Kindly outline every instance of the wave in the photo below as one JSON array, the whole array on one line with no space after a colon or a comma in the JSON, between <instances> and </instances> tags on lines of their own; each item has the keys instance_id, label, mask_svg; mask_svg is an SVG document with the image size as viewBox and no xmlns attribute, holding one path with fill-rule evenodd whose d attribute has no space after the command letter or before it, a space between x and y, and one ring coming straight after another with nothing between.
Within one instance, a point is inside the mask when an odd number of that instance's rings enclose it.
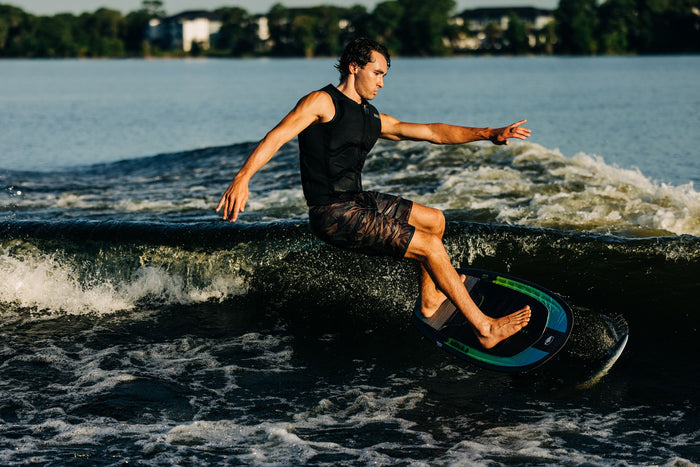
<instances>
[{"instance_id":1,"label":"wave","mask_svg":"<svg viewBox=\"0 0 700 467\"><path fill-rule=\"evenodd\" d=\"M653 181L637 169L629 169L607 164L602 157L581 153L571 157L532 143L523 143L505 146L478 143L460 146L431 146L424 144L406 143L394 148L384 145L377 157L369 160L368 169L375 164L384 165L386 159L404 160L389 170L370 170L370 181L384 189L401 186L406 195L422 203L443 209L451 219L584 231L625 236L700 235L700 196L691 183L675 186Z\"/></svg>"},{"instance_id":2,"label":"wave","mask_svg":"<svg viewBox=\"0 0 700 467\"><path fill-rule=\"evenodd\" d=\"M500 146L479 143L459 146L441 146L412 142L380 142L368 159L363 177L365 188L397 194L444 210L449 220L573 230L627 237L652 237L674 235L700 235L700 196L691 183L675 186L654 181L637 169L622 168L606 163L602 157L586 154L566 157L559 152L529 142ZM5 213L4 220L67 220L80 219L149 222L200 222L213 220L216 216L213 210L221 195L252 148L251 142L83 167L61 172L0 172L0 207ZM307 210L300 187L296 142L284 147L252 180L250 198L242 220L250 223L305 219Z\"/></svg>"},{"instance_id":3,"label":"wave","mask_svg":"<svg viewBox=\"0 0 700 467\"><path fill-rule=\"evenodd\" d=\"M403 326L417 294L418 267L413 262L363 256L335 249L314 238L305 221L244 225L215 222L200 223L66 222L7 221L0 223L0 273L5 278L0 285L0 302L4 309L29 309L36 315L107 313L156 306L246 300L245 305L295 315L295 319L325 324L344 317L351 322L370 322L377 326ZM700 237L686 236L632 239L536 228L491 225L467 222L449 222L444 242L456 266L471 266L507 272L543 285L565 297L574 308L624 316L632 324L654 334L660 315L676 334L693 333L699 316L686 307L695 301L700 279Z\"/></svg>"}]
</instances>

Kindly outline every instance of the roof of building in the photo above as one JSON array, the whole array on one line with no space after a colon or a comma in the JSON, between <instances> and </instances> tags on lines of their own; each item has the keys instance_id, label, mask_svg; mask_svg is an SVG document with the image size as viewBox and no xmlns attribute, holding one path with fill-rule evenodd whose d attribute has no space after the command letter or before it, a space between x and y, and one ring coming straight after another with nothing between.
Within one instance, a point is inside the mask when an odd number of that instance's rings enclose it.
<instances>
[{"instance_id":1,"label":"roof of building","mask_svg":"<svg viewBox=\"0 0 700 467\"><path fill-rule=\"evenodd\" d=\"M465 18L477 20L478 19L483 19L500 18L507 15L512 12L522 18L534 18L538 16L548 16L553 15L554 11L553 10L543 9L532 7L497 7L492 8L480 8L464 10L458 16Z\"/></svg>"},{"instance_id":2,"label":"roof of building","mask_svg":"<svg viewBox=\"0 0 700 467\"><path fill-rule=\"evenodd\" d=\"M221 17L217 13L204 10L188 10L166 18L166 21L191 20L200 19L204 18L213 21L220 21Z\"/></svg>"}]
</instances>

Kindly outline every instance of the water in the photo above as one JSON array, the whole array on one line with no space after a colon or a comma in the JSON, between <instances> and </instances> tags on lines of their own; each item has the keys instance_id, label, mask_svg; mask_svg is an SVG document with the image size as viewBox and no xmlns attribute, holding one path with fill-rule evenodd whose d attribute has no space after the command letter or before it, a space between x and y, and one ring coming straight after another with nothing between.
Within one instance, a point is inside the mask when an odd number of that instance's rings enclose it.
<instances>
[{"instance_id":1,"label":"water","mask_svg":"<svg viewBox=\"0 0 700 467\"><path fill-rule=\"evenodd\" d=\"M2 169L51 169L258 140L308 91L338 80L331 60L258 60L205 60L155 61L141 60L59 61L27 60L5 61L0 68L0 81ZM604 157L606 161L627 168L637 167L654 180L679 184L699 180L697 149L700 144L700 91L696 77L700 71L698 56L653 57L554 58L394 59L384 88L374 101L380 110L406 121L445 121L472 126L502 126L527 117L534 141L571 157L580 152Z\"/></svg>"},{"instance_id":2,"label":"water","mask_svg":"<svg viewBox=\"0 0 700 467\"><path fill-rule=\"evenodd\" d=\"M455 264L500 270L531 279L565 296L577 316L576 333L558 364L530 376L514 378L463 365L429 345L408 323L417 289L415 264L343 253L319 242L309 234L299 182L295 142L287 146L253 179L248 209L236 226L220 222L212 208L255 143L303 93L336 79L330 60L74 61L8 61L1 63L0 252L0 463L104 465L141 462L156 464L360 465L371 464L504 464L689 465L700 462L699 438L696 293L700 284L700 197L693 183L698 181L699 57L395 60L376 106L407 121L445 121L494 126L528 117L533 140L498 148L487 143L448 148L410 142L378 144L366 164L365 185L445 209L448 225L445 242ZM620 360L596 386L577 389L576 378L602 352L599 316L618 317L629 324L630 341Z\"/></svg>"}]
</instances>

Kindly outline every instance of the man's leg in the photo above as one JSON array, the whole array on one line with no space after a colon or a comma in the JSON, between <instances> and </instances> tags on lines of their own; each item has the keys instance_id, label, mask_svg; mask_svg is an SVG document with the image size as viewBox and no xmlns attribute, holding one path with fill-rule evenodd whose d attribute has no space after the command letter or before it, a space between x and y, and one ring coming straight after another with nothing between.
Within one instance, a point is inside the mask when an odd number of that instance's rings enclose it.
<instances>
[{"instance_id":1,"label":"man's leg","mask_svg":"<svg viewBox=\"0 0 700 467\"><path fill-rule=\"evenodd\" d=\"M486 348L491 348L501 341L514 334L527 325L529 321L531 312L528 306L504 317L495 319L483 314L470 297L459 275L453 266L443 244L440 236L421 230L417 228L415 233L410 243L405 257L419 261L437 286L464 315L472 325L481 344Z\"/></svg>"},{"instance_id":2,"label":"man's leg","mask_svg":"<svg viewBox=\"0 0 700 467\"><path fill-rule=\"evenodd\" d=\"M426 232L435 236L442 240L445 229L445 219L442 211L414 202L408 222L419 230ZM427 317L432 316L437 310L446 298L446 296L435 284L423 265L421 265L420 280L421 312Z\"/></svg>"}]
</instances>

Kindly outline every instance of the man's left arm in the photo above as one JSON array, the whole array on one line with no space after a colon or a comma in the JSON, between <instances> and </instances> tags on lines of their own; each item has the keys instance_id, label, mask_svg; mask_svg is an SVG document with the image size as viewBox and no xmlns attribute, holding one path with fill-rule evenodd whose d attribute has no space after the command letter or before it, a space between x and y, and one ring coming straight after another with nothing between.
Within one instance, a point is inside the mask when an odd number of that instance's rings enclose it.
<instances>
[{"instance_id":1,"label":"man's left arm","mask_svg":"<svg viewBox=\"0 0 700 467\"><path fill-rule=\"evenodd\" d=\"M381 122L382 126L381 137L392 140L407 140L426 141L438 144L460 144L483 140L490 140L493 144L507 145L509 137L524 140L531 135L531 130L521 127L527 120L523 120L502 128L478 128L466 127L441 123L422 124L403 122L385 114L381 114Z\"/></svg>"}]
</instances>

